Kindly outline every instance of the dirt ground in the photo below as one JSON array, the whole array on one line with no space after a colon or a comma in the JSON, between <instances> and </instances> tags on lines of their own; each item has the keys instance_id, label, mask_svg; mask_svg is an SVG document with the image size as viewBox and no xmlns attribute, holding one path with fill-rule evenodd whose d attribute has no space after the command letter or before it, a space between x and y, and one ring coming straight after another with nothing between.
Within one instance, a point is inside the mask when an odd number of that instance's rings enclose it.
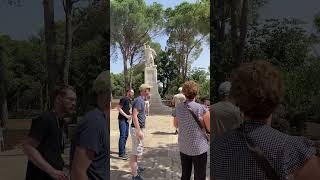
<instances>
[{"instance_id":1,"label":"dirt ground","mask_svg":"<svg viewBox=\"0 0 320 180\"><path fill-rule=\"evenodd\" d=\"M148 116L146 121L145 152L141 161L141 163L146 169L142 176L147 180L153 180L157 179L166 180L177 180L181 178L181 169L179 151L177 146L177 142L178 136L174 134L175 130L172 124L172 116ZM112 180L124 180L132 178L130 171L129 160L122 160L118 158L118 143L119 135L118 122L117 118L118 112L115 110L111 110L110 129L111 150L110 171ZM131 150L131 137L129 134L127 145L127 153L130 154ZM210 161L208 158L207 179L209 179L210 175L209 163Z\"/></svg>"}]
</instances>

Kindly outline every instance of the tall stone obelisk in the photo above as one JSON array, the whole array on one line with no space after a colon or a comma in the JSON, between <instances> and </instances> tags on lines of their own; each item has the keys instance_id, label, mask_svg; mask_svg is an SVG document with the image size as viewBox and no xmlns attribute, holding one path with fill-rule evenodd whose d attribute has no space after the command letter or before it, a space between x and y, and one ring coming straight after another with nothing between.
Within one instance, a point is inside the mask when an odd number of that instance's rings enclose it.
<instances>
[{"instance_id":1,"label":"tall stone obelisk","mask_svg":"<svg viewBox=\"0 0 320 180\"><path fill-rule=\"evenodd\" d=\"M173 109L167 106L163 105L160 94L159 95L157 76L157 69L155 64L154 66L154 56L152 55L156 55L155 51L148 46L149 47L144 46L145 54L145 65L144 78L144 82L152 87L150 91L150 114L171 114Z\"/></svg>"}]
</instances>

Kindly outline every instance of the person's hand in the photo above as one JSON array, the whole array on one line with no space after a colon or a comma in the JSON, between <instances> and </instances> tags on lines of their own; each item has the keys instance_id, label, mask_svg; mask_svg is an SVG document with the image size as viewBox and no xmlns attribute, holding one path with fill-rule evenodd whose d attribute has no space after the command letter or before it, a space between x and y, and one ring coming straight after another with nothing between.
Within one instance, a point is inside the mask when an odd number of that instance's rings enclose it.
<instances>
[{"instance_id":1,"label":"person's hand","mask_svg":"<svg viewBox=\"0 0 320 180\"><path fill-rule=\"evenodd\" d=\"M137 136L139 140L142 140L144 135L142 131L140 130L139 129L136 133L136 137Z\"/></svg>"},{"instance_id":2,"label":"person's hand","mask_svg":"<svg viewBox=\"0 0 320 180\"><path fill-rule=\"evenodd\" d=\"M125 117L129 120L127 121L130 121L132 117L129 115L128 115Z\"/></svg>"},{"instance_id":3,"label":"person's hand","mask_svg":"<svg viewBox=\"0 0 320 180\"><path fill-rule=\"evenodd\" d=\"M55 180L68 180L68 178L66 174L62 171L57 170L53 170L50 174L51 177Z\"/></svg>"}]
</instances>

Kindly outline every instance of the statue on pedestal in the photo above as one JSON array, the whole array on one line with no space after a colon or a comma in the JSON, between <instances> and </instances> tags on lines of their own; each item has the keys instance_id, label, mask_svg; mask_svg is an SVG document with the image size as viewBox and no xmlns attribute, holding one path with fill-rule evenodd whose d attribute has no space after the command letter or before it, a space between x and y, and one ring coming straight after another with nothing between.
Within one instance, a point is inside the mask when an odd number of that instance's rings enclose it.
<instances>
[{"instance_id":1,"label":"statue on pedestal","mask_svg":"<svg viewBox=\"0 0 320 180\"><path fill-rule=\"evenodd\" d=\"M148 67L156 67L156 65L154 65L154 60L157 55L154 49L152 49L148 44L147 46L145 42L144 44L144 56L145 66Z\"/></svg>"}]
</instances>

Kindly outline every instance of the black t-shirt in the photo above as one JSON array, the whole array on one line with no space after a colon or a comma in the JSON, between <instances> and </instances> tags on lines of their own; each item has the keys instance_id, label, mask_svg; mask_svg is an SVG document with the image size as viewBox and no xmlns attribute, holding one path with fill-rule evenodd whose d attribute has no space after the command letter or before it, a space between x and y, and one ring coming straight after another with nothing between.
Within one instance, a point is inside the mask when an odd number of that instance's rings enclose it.
<instances>
[{"instance_id":1,"label":"black t-shirt","mask_svg":"<svg viewBox=\"0 0 320 180\"><path fill-rule=\"evenodd\" d=\"M109 169L110 160L109 155L110 150L109 139L109 120L108 122L109 115L97 109L88 112L84 117L79 123L74 137L72 141L71 149L70 154L70 163L73 160L76 146L79 146L86 149L95 152L95 158L90 165L87 171L87 175L90 180L106 180L110 178Z\"/></svg>"},{"instance_id":2,"label":"black t-shirt","mask_svg":"<svg viewBox=\"0 0 320 180\"><path fill-rule=\"evenodd\" d=\"M123 111L128 115L130 115L131 101L129 97L125 96L126 97L121 98L119 104L122 108ZM118 119L126 119L127 121L127 118L125 117L120 113L119 112Z\"/></svg>"},{"instance_id":3,"label":"black t-shirt","mask_svg":"<svg viewBox=\"0 0 320 180\"><path fill-rule=\"evenodd\" d=\"M40 143L37 149L45 160L53 167L58 170L63 170L64 163L62 157L63 150L62 139L62 132L61 123L57 119L56 113L52 112L46 112L38 117L32 120L31 128L29 133L29 137L33 138L40 142ZM30 161L28 161L26 176L26 180L52 180L52 178L45 172L40 169L36 166Z\"/></svg>"}]
</instances>

